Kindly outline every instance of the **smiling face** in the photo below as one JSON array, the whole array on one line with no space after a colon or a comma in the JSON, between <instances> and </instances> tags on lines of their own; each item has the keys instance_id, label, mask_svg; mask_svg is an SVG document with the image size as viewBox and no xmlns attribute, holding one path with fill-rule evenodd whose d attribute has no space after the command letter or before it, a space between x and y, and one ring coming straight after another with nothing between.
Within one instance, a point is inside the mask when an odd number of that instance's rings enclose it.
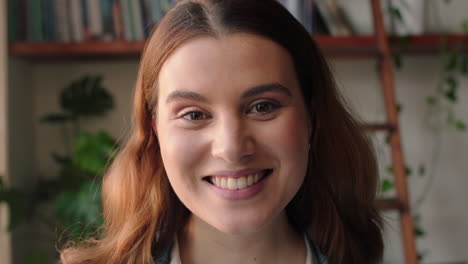
<instances>
[{"instance_id":1,"label":"smiling face","mask_svg":"<svg viewBox=\"0 0 468 264\"><path fill-rule=\"evenodd\" d=\"M231 234L252 233L270 223L279 216L285 216L284 209L298 191L305 177L308 158L310 126L292 60L286 50L274 42L256 35L244 33L235 33L220 38L200 37L189 41L177 49L162 66L158 82L158 100L155 112L155 131L159 141L162 158L171 186L183 204L197 217L218 230Z\"/></svg>"}]
</instances>

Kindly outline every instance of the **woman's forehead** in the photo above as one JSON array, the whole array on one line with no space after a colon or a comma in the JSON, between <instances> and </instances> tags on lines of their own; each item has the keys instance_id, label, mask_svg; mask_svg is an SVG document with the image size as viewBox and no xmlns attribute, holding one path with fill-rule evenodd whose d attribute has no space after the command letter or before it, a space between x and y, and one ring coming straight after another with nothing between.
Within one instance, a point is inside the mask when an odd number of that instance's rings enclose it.
<instances>
[{"instance_id":1,"label":"woman's forehead","mask_svg":"<svg viewBox=\"0 0 468 264\"><path fill-rule=\"evenodd\" d=\"M158 78L159 96L163 97L175 90L194 90L209 93L211 89L222 87L226 89L231 87L246 88L268 83L280 83L286 86L297 85L296 76L292 60L287 50L271 40L257 35L246 33L235 33L216 38L206 36L193 39L180 46L164 63Z\"/></svg>"}]
</instances>

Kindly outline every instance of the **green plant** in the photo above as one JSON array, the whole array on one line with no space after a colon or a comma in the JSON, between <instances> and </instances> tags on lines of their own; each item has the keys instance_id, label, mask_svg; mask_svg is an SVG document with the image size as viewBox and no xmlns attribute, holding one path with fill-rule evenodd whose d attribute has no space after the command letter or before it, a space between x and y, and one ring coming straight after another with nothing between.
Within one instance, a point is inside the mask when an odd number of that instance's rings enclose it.
<instances>
[{"instance_id":1,"label":"green plant","mask_svg":"<svg viewBox=\"0 0 468 264\"><path fill-rule=\"evenodd\" d=\"M39 180L31 190L25 191L11 187L7 188L0 179L0 202L6 202L10 209L10 229L23 222L33 219L48 224L50 228L50 234L56 233L64 239L55 241L60 248L61 241L86 239L92 236L98 236L100 227L102 223L101 208L100 182L107 164L115 156L116 142L107 132L103 131L93 133L82 131L81 126L87 119L100 117L112 110L114 105L112 96L102 85L102 76L86 76L73 82L62 90L59 99L61 112L47 114L41 118L41 123L57 126L62 130L62 142L65 147L65 153L52 153L52 157L59 166L59 173L53 180ZM44 253L34 248L26 258L27 263L47 263ZM43 204L49 204L52 208L51 213L36 209Z\"/></svg>"}]
</instances>

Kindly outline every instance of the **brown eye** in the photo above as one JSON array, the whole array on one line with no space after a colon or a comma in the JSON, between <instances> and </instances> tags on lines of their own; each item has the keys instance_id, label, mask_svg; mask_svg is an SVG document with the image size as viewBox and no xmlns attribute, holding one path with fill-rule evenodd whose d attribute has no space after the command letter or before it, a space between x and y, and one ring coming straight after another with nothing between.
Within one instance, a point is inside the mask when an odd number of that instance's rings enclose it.
<instances>
[{"instance_id":1,"label":"brown eye","mask_svg":"<svg viewBox=\"0 0 468 264\"><path fill-rule=\"evenodd\" d=\"M267 114L276 110L279 106L278 104L271 102L262 102L255 104L250 110L250 112L260 114Z\"/></svg>"},{"instance_id":2,"label":"brown eye","mask_svg":"<svg viewBox=\"0 0 468 264\"><path fill-rule=\"evenodd\" d=\"M207 116L203 112L197 111L192 111L183 115L182 117L190 121L197 121L205 119Z\"/></svg>"}]
</instances>

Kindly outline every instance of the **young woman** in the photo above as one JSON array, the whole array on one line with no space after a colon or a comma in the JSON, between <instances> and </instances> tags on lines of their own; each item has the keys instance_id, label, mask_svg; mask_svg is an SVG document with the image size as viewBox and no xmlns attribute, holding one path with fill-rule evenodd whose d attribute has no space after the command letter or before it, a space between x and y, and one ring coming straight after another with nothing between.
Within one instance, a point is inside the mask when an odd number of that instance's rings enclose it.
<instances>
[{"instance_id":1,"label":"young woman","mask_svg":"<svg viewBox=\"0 0 468 264\"><path fill-rule=\"evenodd\" d=\"M162 20L147 43L142 58L135 91L134 106L135 124L131 135L112 165L103 182L104 230L101 239L76 247L71 247L63 251L61 257L63 263L204 263L377 263L381 261L383 249L380 217L374 206L378 180L375 158L368 140L356 121L343 105L326 62L309 34L280 4L273 0L181 0Z\"/></svg>"}]
</instances>

